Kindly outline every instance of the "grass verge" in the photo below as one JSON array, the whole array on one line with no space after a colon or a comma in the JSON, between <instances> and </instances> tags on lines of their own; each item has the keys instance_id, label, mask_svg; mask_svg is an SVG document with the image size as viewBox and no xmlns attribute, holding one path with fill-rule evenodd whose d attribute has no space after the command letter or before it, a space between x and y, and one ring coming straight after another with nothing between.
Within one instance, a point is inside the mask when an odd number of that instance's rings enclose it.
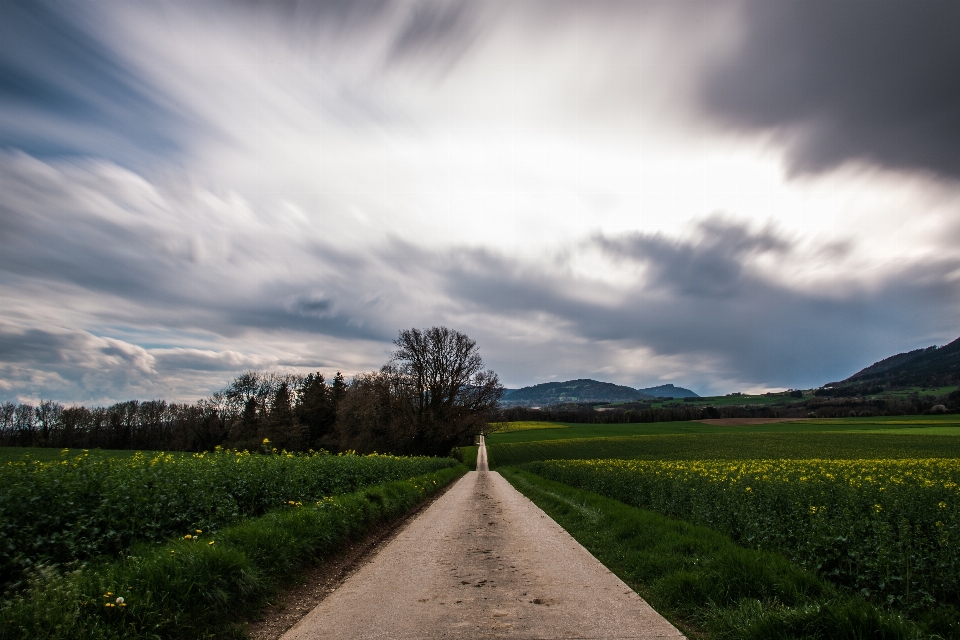
<instances>
[{"instance_id":1,"label":"grass verge","mask_svg":"<svg viewBox=\"0 0 960 640\"><path fill-rule=\"evenodd\" d=\"M500 468L502 475L563 527L588 550L689 637L722 640L786 640L838 638L853 639L901 640L939 637L899 615L885 611L861 599L840 592L836 587L792 564L778 554L741 548L728 538L713 530L672 519L513 468Z\"/></svg>"},{"instance_id":2,"label":"grass verge","mask_svg":"<svg viewBox=\"0 0 960 640\"><path fill-rule=\"evenodd\" d=\"M193 537L157 545L137 544L118 561L87 566L74 571L60 572L48 567L33 572L29 589L4 601L0 610L0 640L35 639L118 640L128 638L192 639L202 637L243 637L239 621L254 614L269 594L294 581L303 566L324 559L337 551L346 540L358 538L373 525L400 517L467 471L460 465L406 480L385 483L307 504L294 503L220 531L215 538Z\"/></svg>"}]
</instances>

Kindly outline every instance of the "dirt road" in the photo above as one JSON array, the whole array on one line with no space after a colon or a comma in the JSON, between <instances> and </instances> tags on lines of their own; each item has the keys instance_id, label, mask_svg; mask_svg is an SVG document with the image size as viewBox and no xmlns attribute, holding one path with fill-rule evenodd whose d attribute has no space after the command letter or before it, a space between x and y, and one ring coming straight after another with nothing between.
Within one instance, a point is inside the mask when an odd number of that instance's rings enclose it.
<instances>
[{"instance_id":1,"label":"dirt road","mask_svg":"<svg viewBox=\"0 0 960 640\"><path fill-rule=\"evenodd\" d=\"M477 471L470 473L408 525L392 542L284 635L282 640L492 638L529 639L617 639L680 638L684 637L538 508L496 473L487 471L485 447L480 446Z\"/></svg>"}]
</instances>

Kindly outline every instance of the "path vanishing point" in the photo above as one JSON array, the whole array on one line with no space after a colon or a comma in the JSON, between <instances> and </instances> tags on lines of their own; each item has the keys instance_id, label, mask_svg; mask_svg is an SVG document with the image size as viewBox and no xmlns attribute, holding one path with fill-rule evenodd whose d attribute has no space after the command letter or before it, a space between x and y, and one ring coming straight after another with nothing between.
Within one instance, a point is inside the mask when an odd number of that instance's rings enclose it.
<instances>
[{"instance_id":1,"label":"path vanishing point","mask_svg":"<svg viewBox=\"0 0 960 640\"><path fill-rule=\"evenodd\" d=\"M485 446L481 437L476 471L470 472L412 521L388 544L284 635L281 640L326 640L503 638L528 640L684 638L682 634L588 552L548 516L498 474L488 470Z\"/></svg>"}]
</instances>

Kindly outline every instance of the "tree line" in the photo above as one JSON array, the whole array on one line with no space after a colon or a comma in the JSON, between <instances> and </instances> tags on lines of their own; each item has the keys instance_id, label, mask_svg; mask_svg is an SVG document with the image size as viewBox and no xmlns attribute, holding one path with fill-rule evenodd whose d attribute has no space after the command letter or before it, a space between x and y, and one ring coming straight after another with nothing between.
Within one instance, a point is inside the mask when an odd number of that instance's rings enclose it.
<instances>
[{"instance_id":1,"label":"tree line","mask_svg":"<svg viewBox=\"0 0 960 640\"><path fill-rule=\"evenodd\" d=\"M469 443L474 434L481 432L504 392L496 373L485 368L476 343L463 333L443 327L402 330L394 342L397 348L381 370L360 374L348 383L340 372L327 381L323 374L291 375L247 371L209 398L193 403L168 403L162 400L120 402L107 407L66 406L48 400L33 404L7 402L0 405L0 446L205 451L219 446L246 450L273 449L292 451L323 450L333 451L388 452L400 454L447 455L454 447Z\"/></svg>"},{"instance_id":2,"label":"tree line","mask_svg":"<svg viewBox=\"0 0 960 640\"><path fill-rule=\"evenodd\" d=\"M759 405L686 406L678 402L655 408L605 406L603 411L595 410L596 403L566 404L534 409L523 407L500 408L489 418L495 422L530 421L547 421L596 424L648 423L724 418L790 418L810 417L833 418L857 416L894 416L960 412L960 388L945 395L913 393L903 397L868 398L860 397L824 397L819 394L808 400Z\"/></svg>"}]
</instances>

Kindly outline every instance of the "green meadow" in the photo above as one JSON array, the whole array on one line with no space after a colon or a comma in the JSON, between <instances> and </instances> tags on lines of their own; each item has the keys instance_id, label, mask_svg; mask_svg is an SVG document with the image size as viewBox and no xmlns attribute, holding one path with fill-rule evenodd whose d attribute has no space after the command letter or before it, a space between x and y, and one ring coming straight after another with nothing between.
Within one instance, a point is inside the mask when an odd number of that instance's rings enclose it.
<instances>
[{"instance_id":1,"label":"green meadow","mask_svg":"<svg viewBox=\"0 0 960 640\"><path fill-rule=\"evenodd\" d=\"M526 422L505 423L509 427L504 431L494 432L487 436L487 445L565 439L600 438L631 436L681 434L754 433L853 432L882 432L891 430L919 435L925 433L947 435L960 435L960 415L933 415L928 416L895 416L829 419L800 419L784 422L736 426L721 426L713 423L697 421L613 424L601 424Z\"/></svg>"},{"instance_id":2,"label":"green meadow","mask_svg":"<svg viewBox=\"0 0 960 640\"><path fill-rule=\"evenodd\" d=\"M566 423L526 430L521 422L486 437L489 463L558 522L613 571L691 637L720 639L919 638L934 640L960 638L960 591L956 579L960 566L960 417L953 415L800 420L749 425L686 422L604 425Z\"/></svg>"}]
</instances>

